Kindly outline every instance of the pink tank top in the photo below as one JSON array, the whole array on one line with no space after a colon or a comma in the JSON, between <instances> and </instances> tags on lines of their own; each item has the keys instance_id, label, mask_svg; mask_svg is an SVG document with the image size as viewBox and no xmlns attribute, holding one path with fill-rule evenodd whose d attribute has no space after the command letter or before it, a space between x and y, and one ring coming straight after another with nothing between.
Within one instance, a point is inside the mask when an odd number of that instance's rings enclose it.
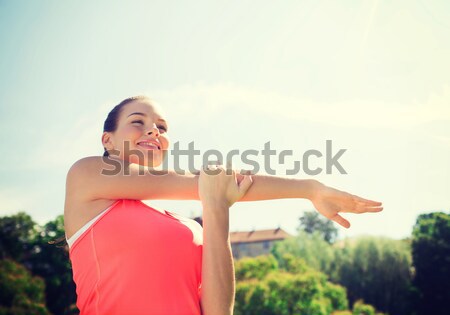
<instances>
[{"instance_id":1,"label":"pink tank top","mask_svg":"<svg viewBox=\"0 0 450 315\"><path fill-rule=\"evenodd\" d=\"M150 315L200 315L201 275L203 234L201 226L196 221L168 212L162 213L137 200L122 199L117 201L73 243L69 252L73 270L73 277L76 284L77 304L81 315L101 314L134 315L143 314Z\"/></svg>"}]
</instances>

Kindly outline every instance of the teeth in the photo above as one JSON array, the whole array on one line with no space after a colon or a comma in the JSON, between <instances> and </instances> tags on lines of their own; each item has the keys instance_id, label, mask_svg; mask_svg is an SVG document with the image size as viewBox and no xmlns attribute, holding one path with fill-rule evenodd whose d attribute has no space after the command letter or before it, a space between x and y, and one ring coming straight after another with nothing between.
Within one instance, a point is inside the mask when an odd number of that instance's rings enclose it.
<instances>
[{"instance_id":1,"label":"teeth","mask_svg":"<svg viewBox=\"0 0 450 315\"><path fill-rule=\"evenodd\" d=\"M159 147L153 144L147 143L139 143L139 145L150 147L156 148L159 149Z\"/></svg>"}]
</instances>

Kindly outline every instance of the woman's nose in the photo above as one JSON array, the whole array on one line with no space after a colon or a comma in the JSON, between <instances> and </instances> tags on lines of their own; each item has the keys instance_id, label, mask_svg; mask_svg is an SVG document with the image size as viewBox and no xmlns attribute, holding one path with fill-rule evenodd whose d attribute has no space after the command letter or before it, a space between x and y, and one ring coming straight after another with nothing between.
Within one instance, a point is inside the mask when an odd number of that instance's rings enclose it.
<instances>
[{"instance_id":1,"label":"woman's nose","mask_svg":"<svg viewBox=\"0 0 450 315\"><path fill-rule=\"evenodd\" d=\"M152 128L146 133L149 135L151 135L152 134L157 137L160 135L159 129L157 128L156 124L153 124Z\"/></svg>"}]
</instances>

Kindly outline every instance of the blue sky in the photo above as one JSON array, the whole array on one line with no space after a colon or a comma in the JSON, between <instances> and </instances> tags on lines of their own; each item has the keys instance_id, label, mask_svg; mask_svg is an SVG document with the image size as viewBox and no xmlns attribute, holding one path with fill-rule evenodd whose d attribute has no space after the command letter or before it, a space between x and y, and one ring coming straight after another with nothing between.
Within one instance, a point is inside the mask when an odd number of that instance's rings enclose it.
<instances>
[{"instance_id":1,"label":"blue sky","mask_svg":"<svg viewBox=\"0 0 450 315\"><path fill-rule=\"evenodd\" d=\"M342 237L367 234L399 238L409 236L418 213L450 209L450 6L447 1L241 1L237 2L213 1L10 1L0 0L0 139L3 146L0 169L0 216L24 210L42 224L63 212L65 176L69 167L80 157L102 154L100 138L104 119L111 107L128 96L145 93L160 103L169 120L171 143L179 141L182 148L192 141L199 150L218 149L225 153L233 149L261 149L269 140L273 149L294 151L294 159L299 159L305 150L316 149L324 152L326 139L333 140L333 148L347 150L340 160L348 174L333 173L314 176L299 173L295 178L314 178L334 187L383 202L385 209L382 213L361 215L343 214L353 224L349 230L339 228ZM282 227L293 233L303 212L312 208L310 201L297 199L234 204L231 212L230 229L238 230ZM200 213L200 202L152 201L151 205L187 215ZM323 166L323 160L318 159L316 166ZM283 167L277 167L277 173L283 174Z\"/></svg>"}]
</instances>

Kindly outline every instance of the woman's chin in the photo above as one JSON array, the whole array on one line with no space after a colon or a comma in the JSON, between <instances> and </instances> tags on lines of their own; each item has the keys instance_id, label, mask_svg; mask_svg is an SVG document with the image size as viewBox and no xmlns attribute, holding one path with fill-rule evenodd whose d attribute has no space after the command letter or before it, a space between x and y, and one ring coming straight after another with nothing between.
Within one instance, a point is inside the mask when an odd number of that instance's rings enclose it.
<instances>
[{"instance_id":1,"label":"woman's chin","mask_svg":"<svg viewBox=\"0 0 450 315\"><path fill-rule=\"evenodd\" d=\"M145 167L157 169L162 163L162 157L158 156L153 157L153 158L150 156L144 157L130 156L128 160L129 160L130 163L137 164Z\"/></svg>"},{"instance_id":2,"label":"woman's chin","mask_svg":"<svg viewBox=\"0 0 450 315\"><path fill-rule=\"evenodd\" d=\"M138 162L135 164L138 164L142 166L146 167L150 169L159 169L161 165L162 161L158 160L147 160L145 161Z\"/></svg>"}]
</instances>

